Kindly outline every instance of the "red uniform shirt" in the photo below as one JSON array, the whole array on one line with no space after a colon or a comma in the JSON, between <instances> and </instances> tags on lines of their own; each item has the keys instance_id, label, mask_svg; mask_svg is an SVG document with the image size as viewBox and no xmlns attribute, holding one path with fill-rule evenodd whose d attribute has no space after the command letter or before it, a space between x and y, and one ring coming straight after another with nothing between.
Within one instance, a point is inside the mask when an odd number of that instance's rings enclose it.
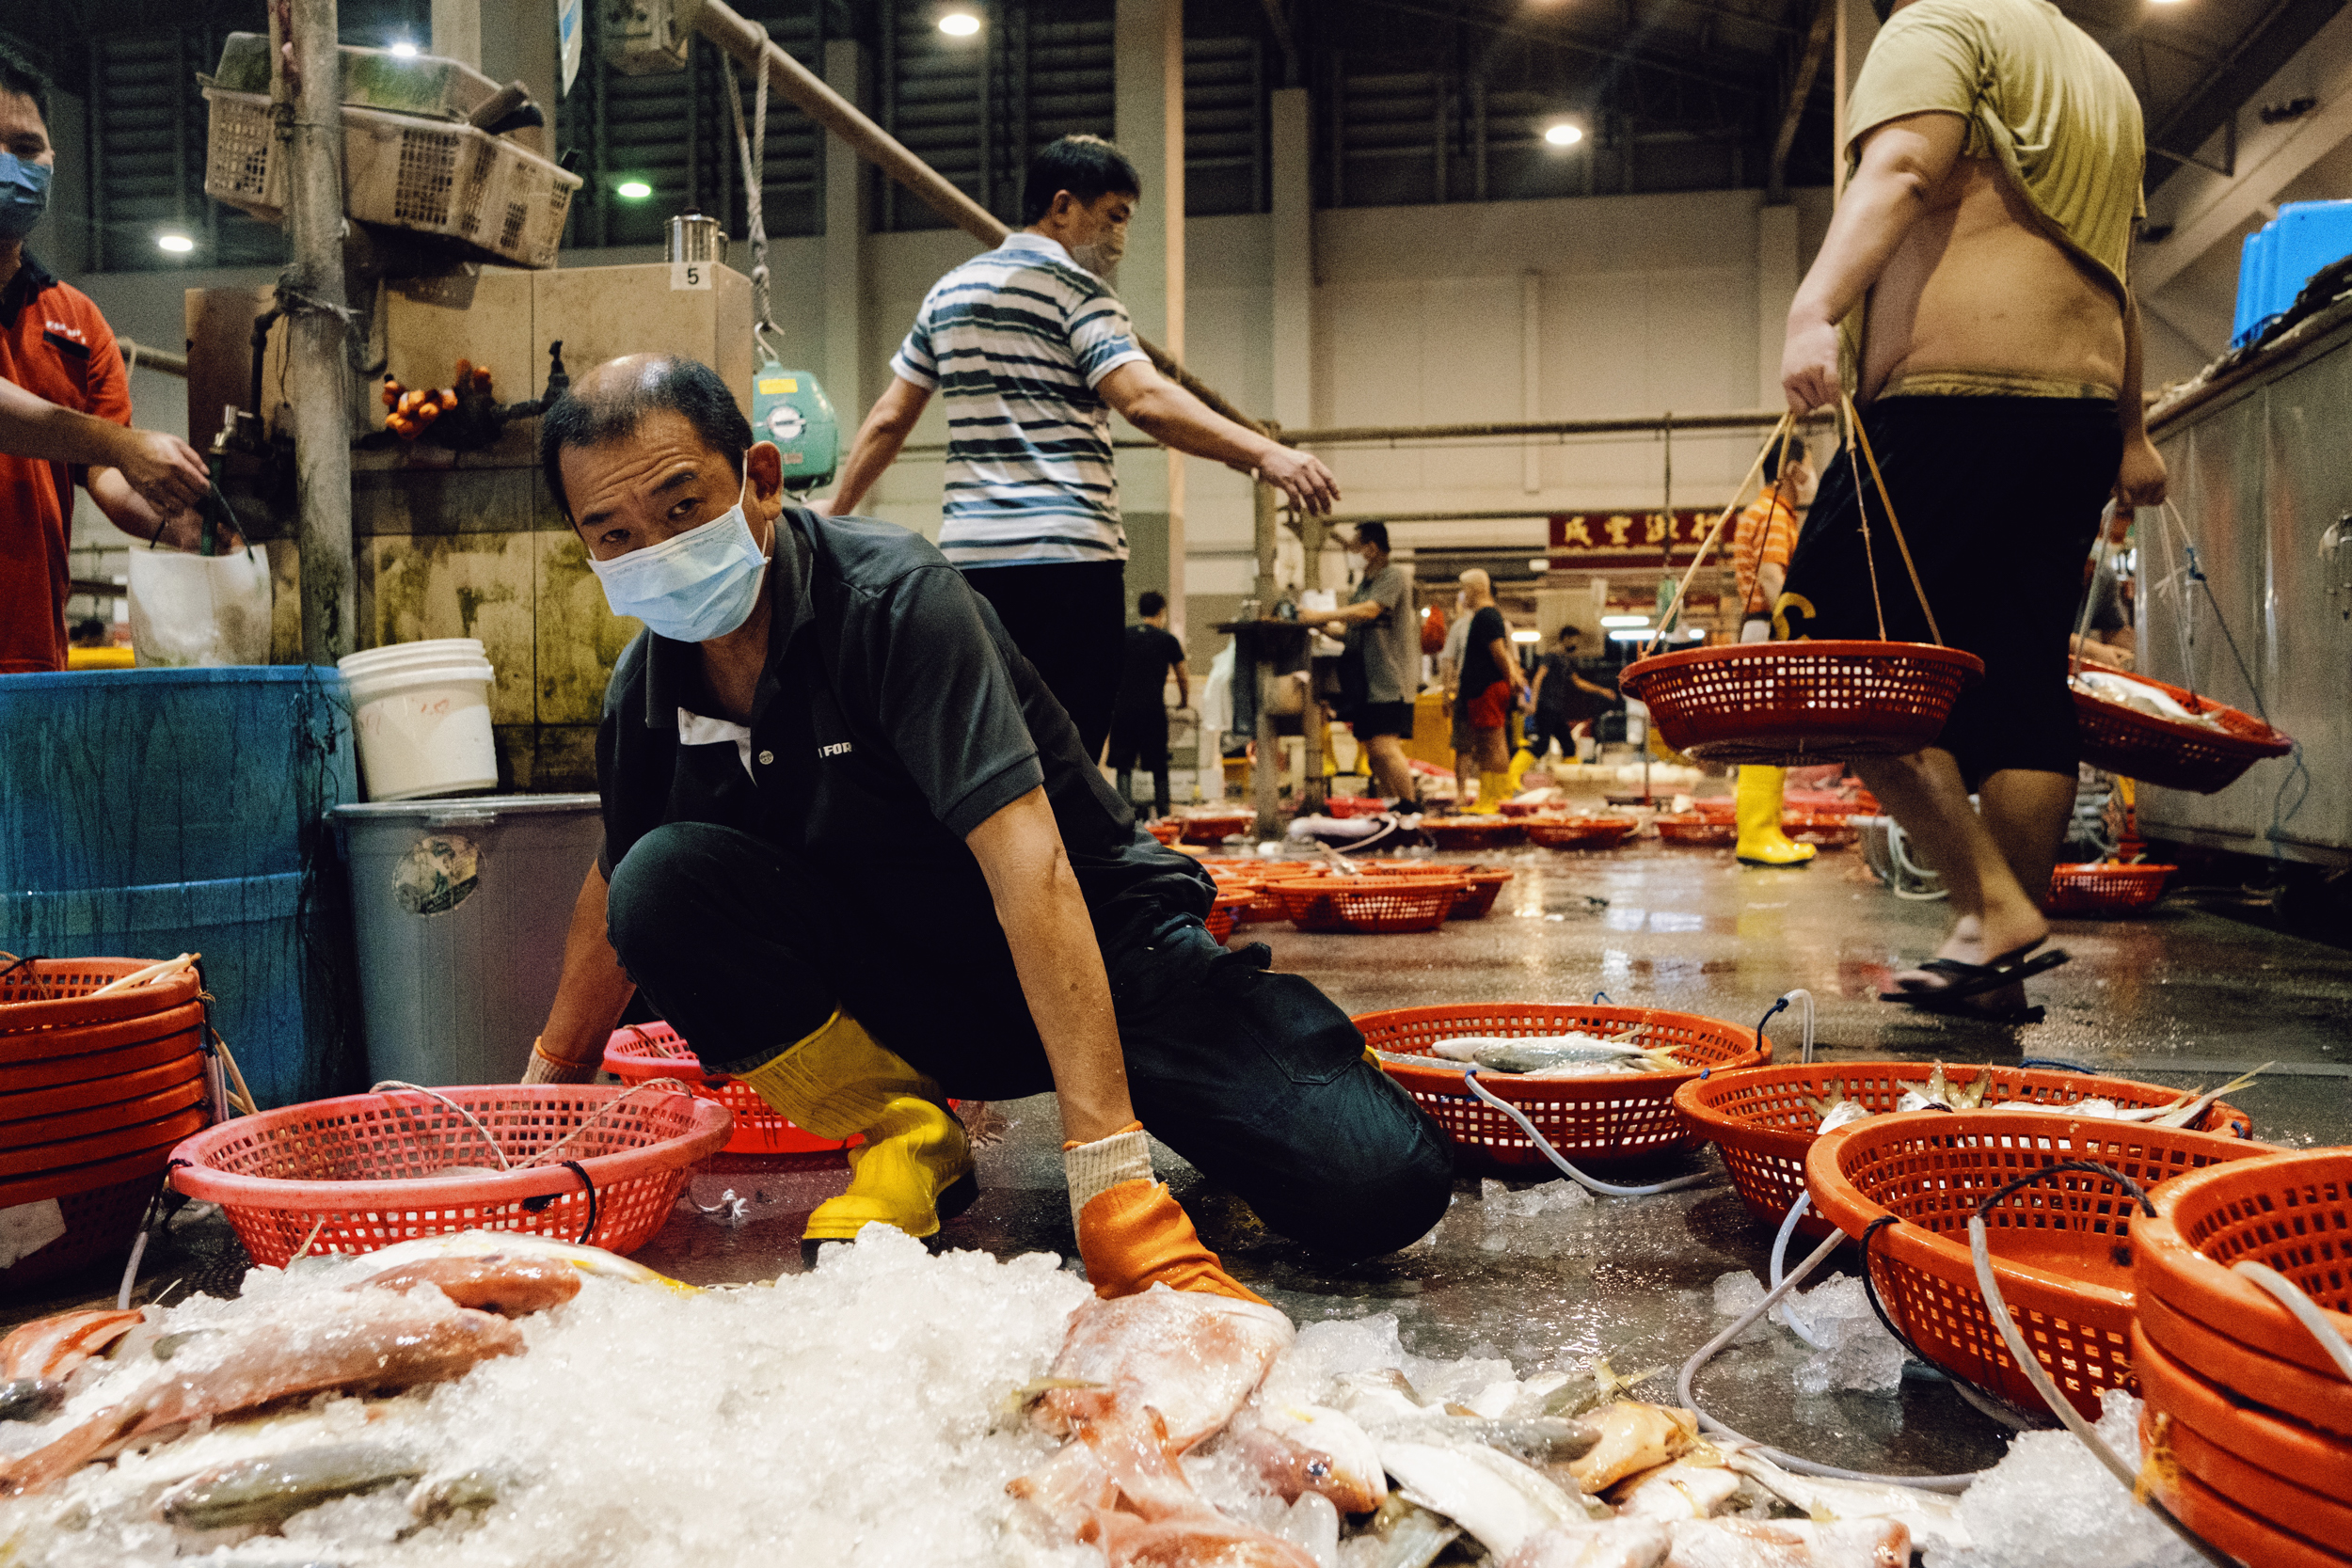
<instances>
[{"instance_id":1,"label":"red uniform shirt","mask_svg":"<svg viewBox=\"0 0 2352 1568\"><path fill-rule=\"evenodd\" d=\"M62 670L68 643L64 616L70 583L68 545L74 487L83 474L64 464L0 453L0 673ZM132 413L125 369L110 330L92 300L47 273L29 254L23 254L19 270L0 294L0 376L54 404L128 426Z\"/></svg>"}]
</instances>

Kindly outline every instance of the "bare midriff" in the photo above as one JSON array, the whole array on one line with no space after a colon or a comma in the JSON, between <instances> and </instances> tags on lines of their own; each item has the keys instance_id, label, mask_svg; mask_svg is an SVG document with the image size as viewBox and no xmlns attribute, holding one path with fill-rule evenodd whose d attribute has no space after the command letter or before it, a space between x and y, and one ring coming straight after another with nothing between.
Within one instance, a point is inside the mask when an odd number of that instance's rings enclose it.
<instances>
[{"instance_id":1,"label":"bare midriff","mask_svg":"<svg viewBox=\"0 0 2352 1568\"><path fill-rule=\"evenodd\" d=\"M2026 198L1991 159L1963 157L1928 198L1926 213L1911 227L1867 298L1859 400L1866 403L1889 390L1924 389L1974 376L1983 391L2008 382L2047 395L2113 395L2124 373L2125 338L2121 302L2112 289L2047 233Z\"/></svg>"}]
</instances>

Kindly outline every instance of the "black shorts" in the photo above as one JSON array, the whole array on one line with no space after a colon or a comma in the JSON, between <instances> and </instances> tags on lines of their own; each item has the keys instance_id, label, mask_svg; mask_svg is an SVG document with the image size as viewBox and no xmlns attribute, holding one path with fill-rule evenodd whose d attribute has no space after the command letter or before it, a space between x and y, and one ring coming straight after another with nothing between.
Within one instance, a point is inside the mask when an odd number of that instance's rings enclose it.
<instances>
[{"instance_id":1,"label":"black shorts","mask_svg":"<svg viewBox=\"0 0 2352 1568\"><path fill-rule=\"evenodd\" d=\"M1127 772L1138 768L1156 773L1168 770L1169 764L1168 711L1156 703L1149 708L1117 709L1112 714L1106 761L1115 771Z\"/></svg>"},{"instance_id":2,"label":"black shorts","mask_svg":"<svg viewBox=\"0 0 2352 1568\"><path fill-rule=\"evenodd\" d=\"M1912 557L1946 642L1982 658L1986 675L1962 692L1937 745L1954 755L1972 787L1992 773L2012 768L2074 776L2079 752L2076 721L2066 677L2067 641L2083 591L2085 562L2120 466L2121 434L2114 404L2091 399L1951 396L1884 399L1863 412L1864 422ZM1790 561L1775 620L1777 637L1812 640L1877 639L1880 635L1857 509L1855 464L1843 453L1828 467ZM1867 470L1862 475L1885 636L1896 641L1933 641Z\"/></svg>"},{"instance_id":3,"label":"black shorts","mask_svg":"<svg viewBox=\"0 0 2352 1568\"><path fill-rule=\"evenodd\" d=\"M1351 724L1353 732L1359 741L1385 735L1409 738L1414 731L1415 705L1409 702L1367 703L1359 709Z\"/></svg>"}]
</instances>

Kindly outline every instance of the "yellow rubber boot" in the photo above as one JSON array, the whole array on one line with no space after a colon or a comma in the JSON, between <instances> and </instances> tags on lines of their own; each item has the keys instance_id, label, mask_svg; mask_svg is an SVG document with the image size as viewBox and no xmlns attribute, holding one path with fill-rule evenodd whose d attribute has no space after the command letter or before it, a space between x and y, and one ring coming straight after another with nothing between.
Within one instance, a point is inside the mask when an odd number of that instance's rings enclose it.
<instances>
[{"instance_id":1,"label":"yellow rubber boot","mask_svg":"<svg viewBox=\"0 0 2352 1568\"><path fill-rule=\"evenodd\" d=\"M1735 815L1738 830L1736 857L1741 864L1773 867L1804 864L1815 859L1815 847L1795 842L1786 835L1781 821L1786 768L1745 766L1739 768L1735 800Z\"/></svg>"},{"instance_id":2,"label":"yellow rubber boot","mask_svg":"<svg viewBox=\"0 0 2352 1568\"><path fill-rule=\"evenodd\" d=\"M851 1016L837 1010L825 1024L770 1062L738 1076L769 1105L805 1130L826 1139L864 1134L864 1146L850 1151L852 1177L849 1191L818 1206L803 1232L804 1248L824 1241L851 1240L865 1224L880 1221L919 1238L930 1236L977 1196L967 1138L936 1083L879 1043Z\"/></svg>"},{"instance_id":3,"label":"yellow rubber boot","mask_svg":"<svg viewBox=\"0 0 2352 1568\"><path fill-rule=\"evenodd\" d=\"M1477 800L1466 809L1469 814L1492 815L1500 813L1502 801L1509 796L1509 775L1505 772L1481 770L1480 786Z\"/></svg>"},{"instance_id":4,"label":"yellow rubber boot","mask_svg":"<svg viewBox=\"0 0 2352 1568\"><path fill-rule=\"evenodd\" d=\"M1516 796L1522 791L1524 775L1535 765L1537 759L1532 750L1523 745L1511 758L1507 773L1508 798Z\"/></svg>"}]
</instances>

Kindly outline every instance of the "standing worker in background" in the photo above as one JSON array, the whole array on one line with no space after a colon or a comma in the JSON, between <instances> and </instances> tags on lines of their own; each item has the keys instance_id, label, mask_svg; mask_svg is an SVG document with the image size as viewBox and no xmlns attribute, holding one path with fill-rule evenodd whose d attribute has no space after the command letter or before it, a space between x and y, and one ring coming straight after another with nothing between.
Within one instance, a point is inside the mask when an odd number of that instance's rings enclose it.
<instances>
[{"instance_id":1,"label":"standing worker in background","mask_svg":"<svg viewBox=\"0 0 2352 1568\"><path fill-rule=\"evenodd\" d=\"M1030 166L1023 193L1024 230L946 275L930 293L892 365L894 378L858 430L834 495L815 508L833 516L851 514L901 449L934 391L944 394L948 434L940 550L968 575L1075 722L1089 756L1102 755L1117 697L1128 545L1121 523L1107 413L1112 409L1161 445L1255 474L1310 511L1328 512L1339 487L1325 465L1217 415L1152 368L1120 301L1100 276L1119 261L1142 183L1131 163L1102 137L1071 135L1047 145Z\"/></svg>"},{"instance_id":2,"label":"standing worker in background","mask_svg":"<svg viewBox=\"0 0 2352 1568\"><path fill-rule=\"evenodd\" d=\"M1459 716L1459 684L1462 656L1467 641L1470 617L1466 593L1457 587L1454 616L1447 628L1437 660L1437 678L1441 690L1454 757L1457 801L1471 798L1476 761L1470 750L1470 738Z\"/></svg>"},{"instance_id":3,"label":"standing worker in background","mask_svg":"<svg viewBox=\"0 0 2352 1568\"><path fill-rule=\"evenodd\" d=\"M2046 0L1899 0L1867 55L1850 97L1849 180L1820 253L1790 308L1782 377L1792 412L1810 412L1851 391L1944 640L1982 658L1986 675L1962 693L1936 744L1912 755L1856 763L1856 769L1945 879L1955 921L1932 958L1895 977L1886 1001L2009 1019L2030 1017L2021 981L2063 962L2040 907L2074 802L2079 743L2064 658L2086 555L2108 495L2130 506L2162 500L2166 469L2144 431L2139 317L2124 277L2141 202L2144 145L2138 103L2119 66ZM1872 581L1854 519L1865 483L1850 459L1823 480L1774 616L1785 637L1876 638ZM1880 601L1891 638L1926 641L1931 634L1885 518L1872 515Z\"/></svg>"},{"instance_id":4,"label":"standing worker in background","mask_svg":"<svg viewBox=\"0 0 2352 1568\"><path fill-rule=\"evenodd\" d=\"M1348 639L1361 657L1365 678L1365 702L1351 723L1356 736L1367 753L1375 792L1410 810L1419 794L1402 744L1413 732L1415 705L1420 690L1420 623L1414 608L1411 579L1391 560L1390 538L1384 522L1370 521L1358 525L1348 549L1362 561L1361 575L1348 604L1327 617L1327 626Z\"/></svg>"},{"instance_id":5,"label":"standing worker in background","mask_svg":"<svg viewBox=\"0 0 2352 1568\"><path fill-rule=\"evenodd\" d=\"M1799 531L1798 510L1810 478L1804 441L1791 436L1785 446L1777 442L1764 454L1762 493L1741 514L1736 526L1733 552L1742 619L1742 643L1771 641L1772 609L1784 590L1788 564ZM1816 857L1816 847L1788 838L1782 820L1787 768L1742 765L1738 769L1735 798L1737 830L1736 860L1743 865L1771 867L1806 864Z\"/></svg>"},{"instance_id":6,"label":"standing worker in background","mask_svg":"<svg viewBox=\"0 0 2352 1568\"><path fill-rule=\"evenodd\" d=\"M1475 758L1481 778L1478 799L1464 809L1482 814L1498 813L1507 789L1509 758L1507 725L1513 710L1529 688L1510 639L1509 628L1494 601L1489 575L1474 567L1461 575L1462 589L1470 614L1461 664L1454 730L1456 746Z\"/></svg>"},{"instance_id":7,"label":"standing worker in background","mask_svg":"<svg viewBox=\"0 0 2352 1568\"><path fill-rule=\"evenodd\" d=\"M1132 801L1132 770L1139 764L1152 774L1155 819L1167 817L1171 810L1168 736L1168 718L1164 690L1171 670L1178 689L1178 707L1189 707L1189 682L1184 647L1167 629L1168 618L1165 595L1149 590L1137 598L1139 624L1127 627L1120 688L1110 733L1108 763L1117 772L1117 791L1121 801Z\"/></svg>"},{"instance_id":8,"label":"standing worker in background","mask_svg":"<svg viewBox=\"0 0 2352 1568\"><path fill-rule=\"evenodd\" d=\"M1543 657L1534 677L1528 750L1534 759L1548 754L1549 746L1556 739L1566 761L1578 759L1574 729L1601 712L1617 699L1617 694L1585 678L1576 668L1577 645L1582 633L1574 626L1562 626L1556 635L1557 651Z\"/></svg>"},{"instance_id":9,"label":"standing worker in background","mask_svg":"<svg viewBox=\"0 0 2352 1568\"><path fill-rule=\"evenodd\" d=\"M48 83L23 56L0 43L0 673L58 671L66 668L70 523L77 481L114 524L141 539L183 547L194 544L199 520L190 508L206 495L210 478L202 459L185 442L162 434L131 430L127 375L113 335L90 299L55 277L25 249L24 239L45 211L55 155L47 129Z\"/></svg>"}]
</instances>

